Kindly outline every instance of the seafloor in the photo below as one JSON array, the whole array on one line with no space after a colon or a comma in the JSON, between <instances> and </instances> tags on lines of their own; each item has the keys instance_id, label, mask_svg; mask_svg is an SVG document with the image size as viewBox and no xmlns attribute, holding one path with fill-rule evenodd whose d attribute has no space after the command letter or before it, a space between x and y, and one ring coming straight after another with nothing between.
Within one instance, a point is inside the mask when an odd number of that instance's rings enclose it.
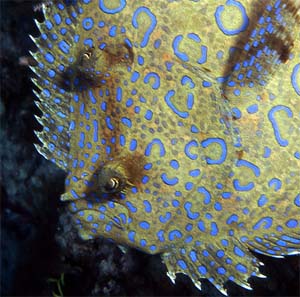
<instances>
[{"instance_id":1,"label":"seafloor","mask_svg":"<svg viewBox=\"0 0 300 297\"><path fill-rule=\"evenodd\" d=\"M1 53L1 99L0 112L1 120L0 139L1 169L1 296L95 296L217 296L222 296L207 280L203 280L203 291L198 291L187 277L178 274L176 284L173 285L166 275L166 268L161 262L159 256L152 256L130 249L125 255L113 244L103 239L86 242L80 240L70 224L70 219L65 210L65 205L58 200L64 186L64 173L37 153L32 144L38 141L32 130L40 129L33 115L39 113L33 101L32 85L30 77L33 73L25 66L29 49L34 50L34 46L27 34L37 36L38 32L33 20L35 18L42 20L42 13L33 9L40 1L18 0L1 0ZM257 256L267 264L260 270L269 277L265 279L251 278L253 291L248 291L230 282L226 284L230 296L299 296L300 258L296 256L279 259Z\"/></svg>"}]
</instances>

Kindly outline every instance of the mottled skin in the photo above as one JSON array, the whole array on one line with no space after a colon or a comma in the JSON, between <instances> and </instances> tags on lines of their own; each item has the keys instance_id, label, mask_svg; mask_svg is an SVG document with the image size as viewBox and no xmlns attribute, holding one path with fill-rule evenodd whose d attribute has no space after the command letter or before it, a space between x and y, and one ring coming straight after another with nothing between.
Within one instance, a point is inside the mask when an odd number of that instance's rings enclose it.
<instances>
[{"instance_id":1,"label":"mottled skin","mask_svg":"<svg viewBox=\"0 0 300 297\"><path fill-rule=\"evenodd\" d=\"M43 117L38 119L45 129L37 134L45 146L38 148L39 152L68 172L63 200L68 202L81 236L86 239L102 236L113 239L119 244L130 246L152 254L161 253L172 280L177 272L183 272L191 277L196 286L200 288L199 278L208 278L221 292L223 283L229 279L245 287L250 287L246 280L252 275L260 276L258 269L259 263L248 249L272 256L295 254L300 252L300 77L300 1L144 1L85 1L70 7L58 3L45 8L46 23L38 24L43 35L35 41L40 51L32 55L40 64L32 69L40 78L34 82L41 90L38 105L43 112Z\"/></svg>"}]
</instances>

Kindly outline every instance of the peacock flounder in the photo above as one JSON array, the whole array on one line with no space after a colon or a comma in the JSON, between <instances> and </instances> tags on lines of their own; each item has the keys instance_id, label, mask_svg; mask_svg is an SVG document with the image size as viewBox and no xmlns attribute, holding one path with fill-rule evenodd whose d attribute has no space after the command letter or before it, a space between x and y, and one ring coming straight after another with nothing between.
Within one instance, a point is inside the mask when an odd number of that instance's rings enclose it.
<instances>
[{"instance_id":1,"label":"peacock flounder","mask_svg":"<svg viewBox=\"0 0 300 297\"><path fill-rule=\"evenodd\" d=\"M81 236L86 239L102 236L110 238L119 244L133 247L152 254L160 253L167 267L169 277L174 281L176 272L185 273L200 289L200 278L207 278L224 294L223 283L229 279L246 288L250 288L247 279L251 276L262 276L258 269L261 264L250 251L276 257L300 253L300 1L268 0L263 1L241 0L170 1L80 0L63 2L55 1L44 6L45 22L37 23L42 36L33 39L39 50L32 54L38 64L32 68L37 77L34 82L39 89L37 105L44 115L36 118L44 129L37 134L43 145L36 148L42 155L66 171L65 192L60 198L68 203Z\"/></svg>"}]
</instances>

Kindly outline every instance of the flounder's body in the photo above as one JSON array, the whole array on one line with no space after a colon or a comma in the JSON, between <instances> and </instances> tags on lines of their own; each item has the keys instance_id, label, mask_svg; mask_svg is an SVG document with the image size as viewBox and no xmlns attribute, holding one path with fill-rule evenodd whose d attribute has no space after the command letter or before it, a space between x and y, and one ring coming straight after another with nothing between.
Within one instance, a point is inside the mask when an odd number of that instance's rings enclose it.
<instances>
[{"instance_id":1,"label":"flounder's body","mask_svg":"<svg viewBox=\"0 0 300 297\"><path fill-rule=\"evenodd\" d=\"M221 292L223 283L229 279L247 288L250 275L260 275L258 270L259 262L248 249L274 257L300 253L300 1L163 1L98 1L82 0L69 5L58 3L45 7L45 22L38 25L42 34L36 41L39 51L33 55L39 64L33 70L39 78L34 82L40 89L38 105L44 114L39 120L44 130L37 133L44 146L37 148L41 154L68 172L63 200L68 202L81 236L86 239L102 236L149 253L160 253L168 269L169 276L174 279L177 272L186 273L200 288L200 278L208 278Z\"/></svg>"}]
</instances>

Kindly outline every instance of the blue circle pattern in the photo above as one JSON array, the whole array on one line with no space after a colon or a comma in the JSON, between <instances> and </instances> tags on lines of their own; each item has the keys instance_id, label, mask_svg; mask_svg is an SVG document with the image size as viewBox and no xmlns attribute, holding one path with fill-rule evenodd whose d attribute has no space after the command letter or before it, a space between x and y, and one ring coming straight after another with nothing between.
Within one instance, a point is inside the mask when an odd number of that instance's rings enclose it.
<instances>
[{"instance_id":1,"label":"blue circle pattern","mask_svg":"<svg viewBox=\"0 0 300 297\"><path fill-rule=\"evenodd\" d=\"M144 165L145 173L140 180L145 189L142 196L138 187L132 187L118 197L126 206L128 213L117 211L112 219L110 215L112 210L118 210L118 203L109 200L108 196L95 195L94 200L88 201L86 209L78 207L83 196L71 188L70 193L75 202L70 203L71 212L76 212L76 223L79 229L86 229L86 222L90 228L88 238L95 238L101 229L108 238L114 233L115 226L127 225L130 229L127 234L127 239L137 247L155 254L163 242L165 248L174 246L178 242L187 247L181 249L176 263L181 271L189 270L189 262L193 262L201 276L208 277L220 289L219 285L211 275L226 276L231 279L239 278L238 274L257 273L255 258L251 258L252 264L248 266L243 260L248 255L242 245L236 245L232 239L236 234L236 226L243 228L243 217L251 215L251 207L244 207L240 213L226 213L226 202L239 203L245 193L250 193L256 186L256 182L263 172L256 164L240 157L233 165L250 173L248 181L230 172L233 188L241 197L234 197L231 192L227 191L225 181L211 180L220 193L218 200L209 188L201 185L201 177L206 178L202 167L196 165L188 171L186 182L180 188L181 180L175 173L184 168L180 158L168 160L168 167L161 171L158 176L163 185L152 182L153 167L160 166L159 160ZM105 87L97 93L93 88L86 92L89 103L80 101L80 97L75 93L70 102L69 113L73 113L77 105L81 121L70 120L68 134L82 126L77 142L78 147L86 152L81 160L70 157L73 169L84 169L90 165L89 170L94 171L103 157L98 152L102 144L108 157L117 143L133 152L139 151L142 143L140 139L130 138L121 134L110 139L100 136L103 128L98 120L93 117L99 113L97 105L101 99L100 109L105 115L105 128L113 132L117 131L113 115L108 113L110 90ZM40 49L45 65L40 61L37 67L42 70L47 69L43 84L42 96L57 106L61 105L66 91L50 84L65 68L61 61L61 56L54 55L51 50L55 44L61 55L68 56L68 62L72 63L74 58L69 55L73 46L66 37L78 15L73 11L72 18L63 16L64 6L58 3L59 13L54 13L52 21L46 19L45 26L47 33L42 34L41 38L49 43L47 49ZM248 244L256 252L274 255L285 250L288 241L299 246L300 239L281 233L285 230L296 230L300 225L299 218L286 218L282 225L278 225L275 216L263 215L253 219L252 230L253 234L266 234L250 240L246 235L238 237L239 241ZM228 144L225 138L204 136L201 141L194 139L185 141L182 154L192 162L196 160L210 167L216 167L225 163L229 159ZM187 90L181 98L185 105L176 106L176 98L180 95L177 88L167 90L161 100L169 109L177 126L184 128L198 98L194 98L197 81L184 73L178 83ZM207 63L209 50L197 33L190 32L186 34L179 34L174 37L171 45L174 56L184 63L194 62L200 65ZM227 0L225 5L217 7L215 13L216 24L225 35L236 35L248 29L249 20L244 7L239 1ZM151 44L153 33L158 25L158 18L149 8L142 6L134 11L131 22L132 30L140 30L145 33L142 38L134 43L124 37L124 42L131 48L143 48L153 45L153 50L162 47L164 42L158 38ZM274 132L274 137L279 147L289 148L289 139L280 122L280 118L283 114L289 121L297 116L289 106L281 105L273 105L266 116ZM58 108L55 115L45 112L44 116L57 130L50 132L50 127L44 126L44 131L51 134L47 146L48 150L60 157L65 153L59 150L58 141L69 147L59 135L65 135L66 127L60 123L69 118L65 111ZM157 120L157 116L150 108L144 111L143 106L147 106L149 98L139 97L139 103L134 98L140 92L132 87L132 98L124 94L122 87L118 86L116 90L115 101L125 105L150 123ZM170 135L170 143L163 142L159 137L160 129L148 128L154 137L145 145L144 156L148 161L155 155L162 159L168 155L169 147L175 148L180 141L174 135ZM153 92L160 90L164 79L160 72L153 69L144 74L132 69L128 65L127 70L131 75L130 79L124 82L124 86L133 85L137 82L151 88ZM222 14L226 11L226 6L238 7L244 21L238 29L227 29L222 22ZM250 105L244 110L234 107L228 113L237 120L242 119L245 115L254 116L260 112L260 102ZM128 28L112 25L100 20L97 24L97 29L108 29L109 38L124 36ZM155 200L147 200L147 196L154 198L162 207L159 212L158 223L160 228L155 235L155 240L146 236L155 225L150 218L156 210ZM273 213L277 211L278 206L274 205L270 196L262 193L257 198L257 209L269 208ZM99 0L99 8L103 13L112 15L120 13L126 6L125 0L113 9L107 7L104 1ZM300 95L299 83L300 63L294 66L291 77L291 86L297 95ZM280 192L286 182L282 179L275 177L267 180L267 186L275 192ZM80 177L74 175L66 179L66 186L80 182L83 178L85 186L92 187L92 183L85 177L89 175L83 171ZM186 40L196 45L197 60L191 61L190 53L180 50ZM74 42L79 43L92 48L96 40L73 34ZM84 17L81 23L83 29L88 32L95 28L96 21L91 17ZM129 114L120 118L120 124L127 129L133 129L136 124ZM160 186L174 189L172 198L167 202L160 195ZM206 249L206 244L199 241L202 236L211 237L217 248ZM146 215L134 230L134 214L139 213L141 208ZM228 231L224 236L221 224L218 220L218 213L223 213ZM262 156L267 159L272 157L274 149L265 146ZM148 19L149 26L144 29L138 19L141 14ZM274 240L274 234L267 235L275 228L281 238L276 238L276 245L271 245L269 239ZM190 133L199 134L201 129L194 123L188 127ZM180 229L177 224L171 224L179 216L184 216L185 222ZM171 72L177 66L168 60L164 65L167 72ZM300 210L300 194L296 194L291 203ZM131 197L142 197L141 206L127 199L127 194ZM136 58L138 66L143 66L146 59L141 53ZM213 158L200 153L213 150L217 152ZM214 83L203 80L203 88L211 88ZM296 151L292 153L295 159L300 160L300 152ZM243 63L235 65L234 71L239 71ZM240 97L241 89L235 89L235 95ZM233 87L237 84L233 81L229 81L228 86ZM101 199L108 199L105 206L100 203ZM218 59L222 59L223 52L218 51ZM107 44L101 43L100 49L104 50ZM253 62L244 60L245 67ZM225 120L222 116L219 120L226 126ZM86 6L93 2L82 0ZM55 30L55 25L68 27L60 27L59 31ZM287 252L294 253L295 249L289 248ZM85 11L80 8L77 14L81 14ZM195 239L195 229L200 237ZM94 205L100 205L96 213ZM237 149L242 140L236 142ZM280 1L274 5L278 9ZM141 129L147 129L146 123ZM193 197L197 193L197 202ZM186 201L182 197L191 197ZM252 46L247 44L245 50ZM241 73L238 78L243 81ZM269 26L269 34L273 29ZM167 230L164 226L172 226ZM63 162L62 167L68 167ZM222 259L218 264L216 259ZM107 82L103 79L104 86Z\"/></svg>"}]
</instances>

